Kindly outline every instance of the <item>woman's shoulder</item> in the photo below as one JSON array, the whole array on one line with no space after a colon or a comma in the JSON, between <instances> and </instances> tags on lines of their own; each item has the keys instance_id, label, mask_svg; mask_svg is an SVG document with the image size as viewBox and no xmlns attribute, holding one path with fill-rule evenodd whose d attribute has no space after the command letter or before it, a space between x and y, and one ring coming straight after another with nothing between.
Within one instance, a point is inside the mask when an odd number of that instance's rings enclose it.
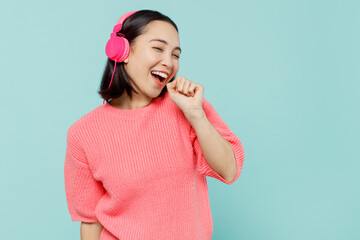
<instances>
[{"instance_id":1,"label":"woman's shoulder","mask_svg":"<svg viewBox=\"0 0 360 240\"><path fill-rule=\"evenodd\" d=\"M101 112L102 105L101 105L97 107L88 112L81 116L73 122L70 126L68 131L71 132L78 132L84 129L91 127L96 121L93 121L98 117Z\"/></svg>"}]
</instances>

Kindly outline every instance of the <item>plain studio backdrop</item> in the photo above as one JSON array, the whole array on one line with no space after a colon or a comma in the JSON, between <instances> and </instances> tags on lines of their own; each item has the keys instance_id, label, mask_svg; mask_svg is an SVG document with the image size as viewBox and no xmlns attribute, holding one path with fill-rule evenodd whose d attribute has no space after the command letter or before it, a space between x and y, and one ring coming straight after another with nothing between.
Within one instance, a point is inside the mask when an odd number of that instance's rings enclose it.
<instances>
[{"instance_id":1,"label":"plain studio backdrop","mask_svg":"<svg viewBox=\"0 0 360 240\"><path fill-rule=\"evenodd\" d=\"M213 240L249 240L360 239L360 200L359 107L360 5L358 1L288 1L284 0L232 1L84 1L0 1L1 47L1 104L0 133L1 160L0 239L8 240L31 239L80 239L80 222L72 222L66 204L63 170L66 146L66 134L69 127L82 116L103 103L97 92L106 60L105 45L118 18L127 11L145 9L158 10L173 19L179 28L182 52L179 74L204 86L204 95L244 145L245 159L241 175L234 184L228 185L212 178L207 177L213 220Z\"/></svg>"}]
</instances>

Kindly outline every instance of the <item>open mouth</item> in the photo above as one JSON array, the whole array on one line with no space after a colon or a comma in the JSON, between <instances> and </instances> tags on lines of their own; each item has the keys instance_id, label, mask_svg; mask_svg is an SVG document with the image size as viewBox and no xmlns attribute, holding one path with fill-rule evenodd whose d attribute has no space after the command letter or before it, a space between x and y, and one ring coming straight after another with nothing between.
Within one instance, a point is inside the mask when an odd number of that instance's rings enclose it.
<instances>
[{"instance_id":1,"label":"open mouth","mask_svg":"<svg viewBox=\"0 0 360 240\"><path fill-rule=\"evenodd\" d=\"M169 76L168 74L162 72L156 71L152 71L151 73L153 76L154 77L159 81L162 83L164 83Z\"/></svg>"}]
</instances>

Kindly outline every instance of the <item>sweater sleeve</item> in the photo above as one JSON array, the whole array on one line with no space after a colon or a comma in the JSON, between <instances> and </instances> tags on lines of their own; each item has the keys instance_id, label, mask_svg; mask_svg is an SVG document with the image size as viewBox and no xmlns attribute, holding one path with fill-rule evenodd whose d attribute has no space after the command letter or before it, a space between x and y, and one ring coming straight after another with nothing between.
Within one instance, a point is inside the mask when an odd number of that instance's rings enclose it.
<instances>
[{"instance_id":1,"label":"sweater sleeve","mask_svg":"<svg viewBox=\"0 0 360 240\"><path fill-rule=\"evenodd\" d=\"M83 149L80 145L71 126L67 134L67 144L64 167L65 189L67 204L72 221L93 222L98 222L98 221L95 215L95 209L97 204L100 199L106 192L101 182L94 178L87 160Z\"/></svg>"},{"instance_id":2,"label":"sweater sleeve","mask_svg":"<svg viewBox=\"0 0 360 240\"><path fill-rule=\"evenodd\" d=\"M222 119L209 102L204 98L202 105L206 116L210 122L217 130L232 146L236 161L237 167L237 174L233 181L229 182L225 180L222 176L213 170L207 162L203 155L198 138L197 138L195 130L191 126L190 133L191 139L194 152L197 163L197 167L199 171L202 175L212 177L217 179L227 184L231 184L235 182L239 177L242 169L244 158L244 152L242 144L238 137L233 133L231 131L227 125Z\"/></svg>"}]
</instances>

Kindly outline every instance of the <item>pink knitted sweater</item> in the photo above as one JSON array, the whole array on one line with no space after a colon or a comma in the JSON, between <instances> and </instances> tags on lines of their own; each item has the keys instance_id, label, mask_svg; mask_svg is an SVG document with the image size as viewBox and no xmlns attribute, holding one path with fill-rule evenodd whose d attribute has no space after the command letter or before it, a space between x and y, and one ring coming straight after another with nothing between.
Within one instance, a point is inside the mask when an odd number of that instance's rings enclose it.
<instances>
[{"instance_id":1,"label":"pink knitted sweater","mask_svg":"<svg viewBox=\"0 0 360 240\"><path fill-rule=\"evenodd\" d=\"M237 176L232 182L228 182L210 167L203 156L199 142L193 129L178 106L173 103L167 91L164 96L156 98L147 106L131 110L116 109L107 103L96 108L75 122L69 129L67 133L67 144L64 167L65 187L66 198L72 221L93 222L99 222L104 226L99 240L210 240L213 232L213 225L208 192L206 176L215 178L227 184L231 184L237 180L242 168L244 157L244 151L241 142L220 117L209 102L203 97L203 108L208 119L223 137L229 141L233 148L236 159L238 171Z\"/></svg>"}]
</instances>

